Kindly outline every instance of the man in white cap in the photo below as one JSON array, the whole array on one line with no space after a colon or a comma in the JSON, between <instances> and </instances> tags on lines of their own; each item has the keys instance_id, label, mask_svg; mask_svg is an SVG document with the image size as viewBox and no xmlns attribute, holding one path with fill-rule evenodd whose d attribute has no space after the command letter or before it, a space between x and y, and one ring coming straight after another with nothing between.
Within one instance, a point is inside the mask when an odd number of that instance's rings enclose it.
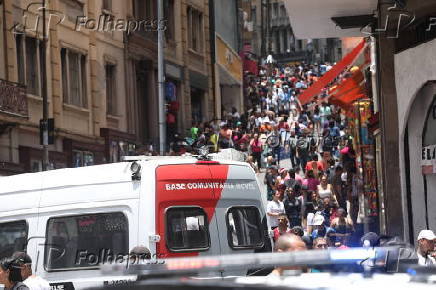
<instances>
[{"instance_id":1,"label":"man in white cap","mask_svg":"<svg viewBox=\"0 0 436 290\"><path fill-rule=\"evenodd\" d=\"M435 251L435 244L436 236L432 230L422 230L419 234L417 239L418 243L417 256L418 254L418 264L424 266L436 266Z\"/></svg>"},{"instance_id":2,"label":"man in white cap","mask_svg":"<svg viewBox=\"0 0 436 290\"><path fill-rule=\"evenodd\" d=\"M312 232L311 236L313 241L314 240L319 237L322 237L330 239L330 242L334 243L334 238L333 234L336 233L334 229L325 225L325 220L324 216L318 213L313 217L312 224L315 228Z\"/></svg>"}]
</instances>

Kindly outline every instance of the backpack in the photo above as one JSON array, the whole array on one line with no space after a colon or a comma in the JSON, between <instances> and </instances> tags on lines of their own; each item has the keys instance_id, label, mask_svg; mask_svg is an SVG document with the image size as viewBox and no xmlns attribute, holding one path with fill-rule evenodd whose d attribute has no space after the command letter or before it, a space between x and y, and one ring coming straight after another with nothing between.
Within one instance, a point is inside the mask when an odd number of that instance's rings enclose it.
<instances>
[{"instance_id":1,"label":"backpack","mask_svg":"<svg viewBox=\"0 0 436 290\"><path fill-rule=\"evenodd\" d=\"M308 147L308 145L306 139L302 138L298 140L296 146L299 151L299 152L303 152L303 153L307 151Z\"/></svg>"},{"instance_id":2,"label":"backpack","mask_svg":"<svg viewBox=\"0 0 436 290\"><path fill-rule=\"evenodd\" d=\"M333 137L332 138L329 134L327 137L325 137L323 144L323 151L331 151L333 148L334 144Z\"/></svg>"}]
</instances>

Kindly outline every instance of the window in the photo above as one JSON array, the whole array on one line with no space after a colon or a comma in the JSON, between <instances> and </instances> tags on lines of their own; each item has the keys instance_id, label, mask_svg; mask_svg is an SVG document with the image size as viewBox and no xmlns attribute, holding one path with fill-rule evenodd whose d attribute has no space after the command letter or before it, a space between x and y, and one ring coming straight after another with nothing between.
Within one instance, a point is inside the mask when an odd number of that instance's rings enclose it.
<instances>
[{"instance_id":1,"label":"window","mask_svg":"<svg viewBox=\"0 0 436 290\"><path fill-rule=\"evenodd\" d=\"M279 16L283 17L287 17L287 14L286 9L284 5L280 6L280 11L281 15Z\"/></svg>"},{"instance_id":2,"label":"window","mask_svg":"<svg viewBox=\"0 0 436 290\"><path fill-rule=\"evenodd\" d=\"M175 23L174 4L174 0L165 0L164 4L165 4L164 10L166 22L166 28L165 32L166 40L169 41L169 40L174 41L175 39Z\"/></svg>"},{"instance_id":3,"label":"window","mask_svg":"<svg viewBox=\"0 0 436 290\"><path fill-rule=\"evenodd\" d=\"M77 53L63 47L61 50L62 80L63 90L63 97L64 103L70 104L81 107L87 107L87 102L86 93L87 89L86 78L86 58L84 55Z\"/></svg>"},{"instance_id":4,"label":"window","mask_svg":"<svg viewBox=\"0 0 436 290\"><path fill-rule=\"evenodd\" d=\"M67 18L71 21L71 22L76 23L78 17L83 16L84 14L84 3L81 2L84 0L63 0L64 3L65 1L66 7L65 5L66 10L65 10Z\"/></svg>"},{"instance_id":5,"label":"window","mask_svg":"<svg viewBox=\"0 0 436 290\"><path fill-rule=\"evenodd\" d=\"M16 50L17 58L18 78L18 82L21 84L25 84L25 68L23 46L23 39L22 35L19 34L15 34L16 39Z\"/></svg>"},{"instance_id":6,"label":"window","mask_svg":"<svg viewBox=\"0 0 436 290\"><path fill-rule=\"evenodd\" d=\"M278 3L273 3L273 17L275 18L279 16L278 13Z\"/></svg>"},{"instance_id":7,"label":"window","mask_svg":"<svg viewBox=\"0 0 436 290\"><path fill-rule=\"evenodd\" d=\"M259 213L257 207L233 207L228 210L227 216L228 238L229 243L230 247L235 248L259 248L263 247L262 223L261 222Z\"/></svg>"},{"instance_id":8,"label":"window","mask_svg":"<svg viewBox=\"0 0 436 290\"><path fill-rule=\"evenodd\" d=\"M111 11L112 9L112 0L102 0L103 4L102 2L102 9L104 10Z\"/></svg>"},{"instance_id":9,"label":"window","mask_svg":"<svg viewBox=\"0 0 436 290\"><path fill-rule=\"evenodd\" d=\"M155 15L157 14L156 8L158 7L154 5L155 1L151 0L134 0L134 15L136 19L141 20L154 20L156 19Z\"/></svg>"},{"instance_id":10,"label":"window","mask_svg":"<svg viewBox=\"0 0 436 290\"><path fill-rule=\"evenodd\" d=\"M88 166L94 165L94 155L92 152L76 150L73 150L73 167L75 168L79 167Z\"/></svg>"},{"instance_id":11,"label":"window","mask_svg":"<svg viewBox=\"0 0 436 290\"><path fill-rule=\"evenodd\" d=\"M194 207L179 208L174 207L168 209L166 213L166 228L167 246L170 251L192 251L207 250L210 246L210 241L207 217L203 209Z\"/></svg>"},{"instance_id":12,"label":"window","mask_svg":"<svg viewBox=\"0 0 436 290\"><path fill-rule=\"evenodd\" d=\"M191 7L188 7L188 34L189 48L197 52L201 53L203 50L203 16L201 12Z\"/></svg>"},{"instance_id":13,"label":"window","mask_svg":"<svg viewBox=\"0 0 436 290\"><path fill-rule=\"evenodd\" d=\"M112 115L116 115L116 110L117 106L116 101L117 101L116 94L116 86L115 65L110 64L106 64L105 68L106 76L106 90L107 110L107 114Z\"/></svg>"},{"instance_id":14,"label":"window","mask_svg":"<svg viewBox=\"0 0 436 290\"><path fill-rule=\"evenodd\" d=\"M114 213L92 214L66 217L49 218L47 225L46 240L44 259L44 264L47 271L86 267L95 267L102 263L109 263L115 261L116 257L128 255L128 222L123 213L118 212Z\"/></svg>"},{"instance_id":15,"label":"window","mask_svg":"<svg viewBox=\"0 0 436 290\"><path fill-rule=\"evenodd\" d=\"M25 43L26 59L26 80L27 92L34 95L40 95L39 92L39 75L38 54L39 56L38 49L38 41L34 38L26 37Z\"/></svg>"},{"instance_id":16,"label":"window","mask_svg":"<svg viewBox=\"0 0 436 290\"><path fill-rule=\"evenodd\" d=\"M22 220L23 221L17 221L4 223L0 224L0 259L12 256L15 251L25 251L27 246L27 237L28 229L26 221Z\"/></svg>"}]
</instances>

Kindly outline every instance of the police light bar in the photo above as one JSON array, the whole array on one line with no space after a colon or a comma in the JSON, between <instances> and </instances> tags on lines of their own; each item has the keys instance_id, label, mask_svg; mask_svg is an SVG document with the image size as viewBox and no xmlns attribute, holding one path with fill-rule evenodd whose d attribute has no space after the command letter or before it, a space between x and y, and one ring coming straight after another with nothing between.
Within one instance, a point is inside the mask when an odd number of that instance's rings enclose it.
<instances>
[{"instance_id":1,"label":"police light bar","mask_svg":"<svg viewBox=\"0 0 436 290\"><path fill-rule=\"evenodd\" d=\"M301 251L296 252L244 254L204 257L184 258L177 258L158 260L151 260L147 263L130 265L129 267L124 268L124 274L131 275L137 275L139 279L146 279L152 277L194 275L201 273L219 273L224 270L242 270L266 268L297 266L307 266L309 267L331 265L360 265L364 262L370 260L378 259L377 266L381 266L380 257L387 257L386 253L390 249L378 248L355 248L339 250L337 249L319 250ZM383 264L387 263L383 259Z\"/></svg>"}]
</instances>

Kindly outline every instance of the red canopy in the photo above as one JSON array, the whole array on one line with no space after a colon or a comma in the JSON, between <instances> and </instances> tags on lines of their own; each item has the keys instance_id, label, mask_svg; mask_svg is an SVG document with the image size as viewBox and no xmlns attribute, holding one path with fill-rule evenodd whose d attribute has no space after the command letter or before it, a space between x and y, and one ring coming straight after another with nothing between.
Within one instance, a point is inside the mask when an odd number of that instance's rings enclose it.
<instances>
[{"instance_id":1,"label":"red canopy","mask_svg":"<svg viewBox=\"0 0 436 290\"><path fill-rule=\"evenodd\" d=\"M324 88L330 83L346 68L353 63L365 46L365 40L362 40L362 42L358 44L355 48L340 61L321 77L319 80L306 90L299 96L299 100L302 105L306 104L310 102L314 96L318 95L322 90Z\"/></svg>"}]
</instances>

